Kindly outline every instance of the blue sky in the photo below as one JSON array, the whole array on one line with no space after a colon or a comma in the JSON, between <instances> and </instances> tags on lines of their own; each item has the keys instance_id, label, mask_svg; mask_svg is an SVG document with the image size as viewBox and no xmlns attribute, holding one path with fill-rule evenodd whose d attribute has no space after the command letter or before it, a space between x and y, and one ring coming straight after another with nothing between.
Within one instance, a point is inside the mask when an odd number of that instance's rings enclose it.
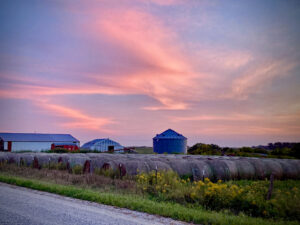
<instances>
[{"instance_id":1,"label":"blue sky","mask_svg":"<svg viewBox=\"0 0 300 225\"><path fill-rule=\"evenodd\" d=\"M222 146L236 146L264 144L276 141L299 141L300 133L300 94L299 87L300 37L298 21L300 21L300 1L192 1L170 0L114 1L82 0L70 1L29 1L5 0L0 2L0 99L1 111L0 126L1 132L14 132L71 133L83 143L92 139L109 137L125 145L151 145L152 137L170 127L188 137L188 145L200 142L218 144Z\"/></svg>"}]
</instances>

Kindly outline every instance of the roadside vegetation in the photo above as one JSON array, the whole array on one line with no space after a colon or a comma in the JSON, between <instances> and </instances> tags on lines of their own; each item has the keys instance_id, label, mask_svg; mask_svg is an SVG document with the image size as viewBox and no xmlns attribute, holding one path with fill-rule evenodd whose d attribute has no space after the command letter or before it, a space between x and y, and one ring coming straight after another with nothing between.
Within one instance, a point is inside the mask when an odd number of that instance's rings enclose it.
<instances>
[{"instance_id":1,"label":"roadside vegetation","mask_svg":"<svg viewBox=\"0 0 300 225\"><path fill-rule=\"evenodd\" d=\"M251 181L245 180L224 182L220 180L214 183L207 179L195 182L191 181L187 178L180 177L175 173L170 171L162 172L141 173L133 177L126 176L121 178L117 172L110 170L98 170L91 174L84 174L81 165L69 169L62 163L51 164L38 170L31 167L19 166L14 164L0 163L0 181L68 196L131 209L170 217L189 222L208 224L299 224L300 218L300 195L299 191L300 181L296 180L274 181L274 189L270 200L266 200L269 185L269 181Z\"/></svg>"},{"instance_id":2,"label":"roadside vegetation","mask_svg":"<svg viewBox=\"0 0 300 225\"><path fill-rule=\"evenodd\" d=\"M300 181L291 180L279 181L275 181L274 188L271 199L267 200L269 184L269 180L259 181L231 181L223 182L221 179L214 183L207 178L203 180L191 182L190 179L182 179L174 172L169 171L161 173L159 172L144 173L137 175L137 181L138 187L146 193L157 198L161 201L173 201L185 205L202 206L207 209L220 211L227 210L235 214L242 212L251 216L269 218L282 218L300 221L300 189L299 191Z\"/></svg>"}]
</instances>

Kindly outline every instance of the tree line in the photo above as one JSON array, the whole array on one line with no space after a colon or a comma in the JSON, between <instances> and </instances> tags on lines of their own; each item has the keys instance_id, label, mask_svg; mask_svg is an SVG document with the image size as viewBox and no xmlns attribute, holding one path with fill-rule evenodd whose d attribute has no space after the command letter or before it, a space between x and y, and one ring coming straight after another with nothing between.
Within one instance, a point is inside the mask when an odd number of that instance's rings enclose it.
<instances>
[{"instance_id":1,"label":"tree line","mask_svg":"<svg viewBox=\"0 0 300 225\"><path fill-rule=\"evenodd\" d=\"M212 155L231 156L254 157L278 158L295 158L300 159L300 143L275 142L277 143L270 143L266 146L261 146L263 145L258 146L246 147L235 148L231 147L221 147L215 144L198 143L194 145L188 149L188 154L197 155Z\"/></svg>"}]
</instances>

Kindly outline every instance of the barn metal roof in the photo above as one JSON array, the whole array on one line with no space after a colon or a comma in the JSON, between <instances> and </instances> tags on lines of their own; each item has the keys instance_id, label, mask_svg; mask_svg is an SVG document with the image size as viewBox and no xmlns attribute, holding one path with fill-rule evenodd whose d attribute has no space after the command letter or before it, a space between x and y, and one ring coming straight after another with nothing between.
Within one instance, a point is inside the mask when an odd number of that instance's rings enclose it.
<instances>
[{"instance_id":1,"label":"barn metal roof","mask_svg":"<svg viewBox=\"0 0 300 225\"><path fill-rule=\"evenodd\" d=\"M178 133L171 129L169 129L160 134L158 134L152 139L187 139L187 138L183 136L184 135Z\"/></svg>"},{"instance_id":2,"label":"barn metal roof","mask_svg":"<svg viewBox=\"0 0 300 225\"><path fill-rule=\"evenodd\" d=\"M32 133L0 133L0 137L5 141L27 142L79 142L79 140L78 140L71 135L69 134L50 134Z\"/></svg>"}]
</instances>

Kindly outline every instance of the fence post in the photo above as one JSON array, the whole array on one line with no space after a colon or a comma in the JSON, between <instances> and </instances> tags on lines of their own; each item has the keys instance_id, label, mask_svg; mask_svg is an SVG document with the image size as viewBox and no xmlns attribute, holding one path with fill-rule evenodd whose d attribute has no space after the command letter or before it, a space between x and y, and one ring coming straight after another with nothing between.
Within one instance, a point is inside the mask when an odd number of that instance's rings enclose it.
<instances>
[{"instance_id":1,"label":"fence post","mask_svg":"<svg viewBox=\"0 0 300 225\"><path fill-rule=\"evenodd\" d=\"M270 200L272 195L273 188L274 174L272 173L270 177L270 183L268 192L267 196L267 200Z\"/></svg>"},{"instance_id":2,"label":"fence post","mask_svg":"<svg viewBox=\"0 0 300 225\"><path fill-rule=\"evenodd\" d=\"M122 168L122 164L120 162L119 167L120 179L122 179L122 170L121 172Z\"/></svg>"},{"instance_id":3,"label":"fence post","mask_svg":"<svg viewBox=\"0 0 300 225\"><path fill-rule=\"evenodd\" d=\"M156 164L155 171L156 183L157 185L157 176L158 168Z\"/></svg>"}]
</instances>

